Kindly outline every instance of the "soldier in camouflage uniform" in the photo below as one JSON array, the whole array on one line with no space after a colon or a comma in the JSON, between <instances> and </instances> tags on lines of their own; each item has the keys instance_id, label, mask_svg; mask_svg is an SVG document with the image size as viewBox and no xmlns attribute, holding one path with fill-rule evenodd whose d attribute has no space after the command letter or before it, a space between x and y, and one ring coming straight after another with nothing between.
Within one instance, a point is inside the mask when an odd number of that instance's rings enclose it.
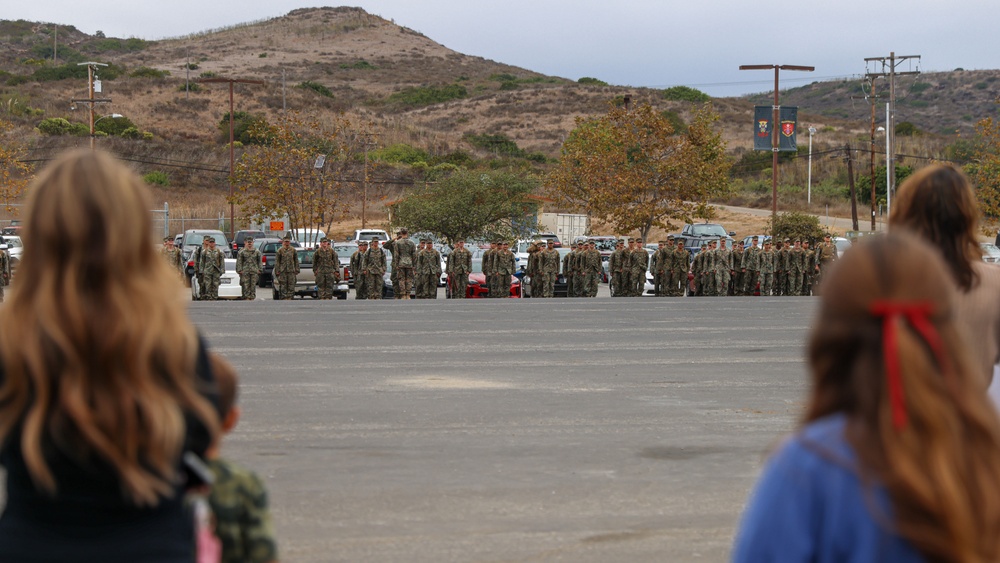
<instances>
[{"instance_id":1,"label":"soldier in camouflage uniform","mask_svg":"<svg viewBox=\"0 0 1000 563\"><path fill-rule=\"evenodd\" d=\"M727 246L727 241L721 238L718 242L718 247L715 251L714 255L715 277L716 296L728 296L732 275L734 268L732 251Z\"/></svg>"},{"instance_id":2,"label":"soldier in camouflage uniform","mask_svg":"<svg viewBox=\"0 0 1000 563\"><path fill-rule=\"evenodd\" d=\"M684 238L676 239L676 244L673 253L673 258L671 270L671 289L669 295L674 296L683 296L687 290L689 285L688 278L688 272L691 264L690 253L684 248Z\"/></svg>"},{"instance_id":3,"label":"soldier in camouflage uniform","mask_svg":"<svg viewBox=\"0 0 1000 563\"><path fill-rule=\"evenodd\" d=\"M488 292L487 297L491 298L495 297L494 293L496 285L495 280L494 256L499 252L499 242L494 240L486 251L483 252L481 260L481 270L484 275Z\"/></svg>"},{"instance_id":4,"label":"soldier in camouflage uniform","mask_svg":"<svg viewBox=\"0 0 1000 563\"><path fill-rule=\"evenodd\" d=\"M4 300L5 287L9 285L11 280L11 275L10 256L8 251L5 247L0 250L0 303Z\"/></svg>"},{"instance_id":5,"label":"soldier in camouflage uniform","mask_svg":"<svg viewBox=\"0 0 1000 563\"><path fill-rule=\"evenodd\" d=\"M788 280L788 295L795 296L801 295L801 290L803 286L803 275L805 271L805 254L801 245L801 240L796 239L793 248L788 254L787 262Z\"/></svg>"},{"instance_id":6,"label":"soldier in camouflage uniform","mask_svg":"<svg viewBox=\"0 0 1000 563\"><path fill-rule=\"evenodd\" d=\"M758 236L753 236L751 242L751 247L744 251L741 263L740 268L743 273L743 282L742 295L753 296L759 282L761 255L760 257L761 250L758 245L759 241Z\"/></svg>"},{"instance_id":7,"label":"soldier in camouflage uniform","mask_svg":"<svg viewBox=\"0 0 1000 563\"><path fill-rule=\"evenodd\" d=\"M833 244L831 235L827 233L824 237L824 242L820 244L817 250L817 260L818 272L815 283L819 287L823 278L834 261L838 259L837 247Z\"/></svg>"},{"instance_id":8,"label":"soldier in camouflage uniform","mask_svg":"<svg viewBox=\"0 0 1000 563\"><path fill-rule=\"evenodd\" d=\"M215 239L210 237L208 240L208 248L202 251L200 259L200 267L205 285L200 288L202 298L206 300L217 300L221 276L224 269L224 259L222 251L216 247L216 243Z\"/></svg>"},{"instance_id":9,"label":"soldier in camouflage uniform","mask_svg":"<svg viewBox=\"0 0 1000 563\"><path fill-rule=\"evenodd\" d=\"M163 242L163 246L160 251L161 255L170 267L178 272L181 278L183 278L184 272L184 262L183 253L175 247L173 237L166 237Z\"/></svg>"},{"instance_id":10,"label":"soldier in camouflage uniform","mask_svg":"<svg viewBox=\"0 0 1000 563\"><path fill-rule=\"evenodd\" d=\"M397 278L394 284L395 299L409 299L414 282L417 253L417 249L408 234L408 229L402 227L397 233L396 239L385 243L383 249L392 253L392 274Z\"/></svg>"},{"instance_id":11,"label":"soldier in camouflage uniform","mask_svg":"<svg viewBox=\"0 0 1000 563\"><path fill-rule=\"evenodd\" d=\"M210 235L205 235L201 246L195 249L192 254L192 262L194 271L194 275L200 289L199 300L205 300L205 295L204 289L205 285L205 281L202 274L201 265L201 255L208 247L208 242L211 237Z\"/></svg>"},{"instance_id":12,"label":"soldier in camouflage uniform","mask_svg":"<svg viewBox=\"0 0 1000 563\"><path fill-rule=\"evenodd\" d=\"M623 285L622 276L622 264L624 248L624 244L620 239L616 243L615 249L609 257L609 288L612 297L620 297Z\"/></svg>"},{"instance_id":13,"label":"soldier in camouflage uniform","mask_svg":"<svg viewBox=\"0 0 1000 563\"><path fill-rule=\"evenodd\" d=\"M316 250L313 256L313 268L319 296L320 299L329 300L333 300L333 294L336 283L340 281L340 262L338 256L331 246L330 239L325 237L320 240L320 248Z\"/></svg>"},{"instance_id":14,"label":"soldier in camouflage uniform","mask_svg":"<svg viewBox=\"0 0 1000 563\"><path fill-rule=\"evenodd\" d=\"M236 264L236 271L240 278L243 300L255 300L256 296L256 289L262 267L260 251L255 249L253 245L254 240L251 236L244 239L244 247L238 254Z\"/></svg>"},{"instance_id":15,"label":"soldier in camouflage uniform","mask_svg":"<svg viewBox=\"0 0 1000 563\"><path fill-rule=\"evenodd\" d=\"M539 246L537 241L533 241L527 245L526 251L528 256L524 270L524 276L521 283L526 283L530 289L530 295L534 298L541 297L542 287L542 279L540 263L541 263L541 256Z\"/></svg>"},{"instance_id":16,"label":"soldier in camouflage uniform","mask_svg":"<svg viewBox=\"0 0 1000 563\"><path fill-rule=\"evenodd\" d=\"M510 251L508 242L502 242L501 247L494 259L494 265L496 276L496 297L501 298L510 298L511 277L516 271L516 263L514 254Z\"/></svg>"},{"instance_id":17,"label":"soldier in camouflage uniform","mask_svg":"<svg viewBox=\"0 0 1000 563\"><path fill-rule=\"evenodd\" d=\"M803 282L801 295L808 296L812 294L812 287L814 278L817 268L815 251L811 249L808 240L803 240L803 250L804 256L803 261L804 265L803 276Z\"/></svg>"},{"instance_id":18,"label":"soldier in camouflage uniform","mask_svg":"<svg viewBox=\"0 0 1000 563\"><path fill-rule=\"evenodd\" d=\"M367 241L358 241L358 250L353 253L350 260L350 271L354 281L356 299L367 299L367 294L365 290L366 286L366 277L363 273L365 257L368 247Z\"/></svg>"},{"instance_id":19,"label":"soldier in camouflage uniform","mask_svg":"<svg viewBox=\"0 0 1000 563\"><path fill-rule=\"evenodd\" d=\"M262 479L255 473L221 457L221 439L216 439L206 453L206 463L215 478L207 499L215 519L215 535L220 539L222 550L220 563L259 563L274 562L278 560L277 546L268 504L267 489ZM210 359L218 393L219 409L221 413L221 435L229 434L239 421L240 410L236 403L238 379L232 366L216 355L211 355Z\"/></svg>"},{"instance_id":20,"label":"soldier in camouflage uniform","mask_svg":"<svg viewBox=\"0 0 1000 563\"><path fill-rule=\"evenodd\" d=\"M716 296L715 285L715 273L714 252L717 246L715 241L709 241L703 253L704 255L702 263L702 288L701 295L708 296Z\"/></svg>"},{"instance_id":21,"label":"soldier in camouflage uniform","mask_svg":"<svg viewBox=\"0 0 1000 563\"><path fill-rule=\"evenodd\" d=\"M588 241L586 250L582 253L582 265L584 284L584 290L582 295L586 297L596 297L598 292L601 275L603 270L600 252L596 250L596 243L593 241Z\"/></svg>"},{"instance_id":22,"label":"soldier in camouflage uniform","mask_svg":"<svg viewBox=\"0 0 1000 563\"><path fill-rule=\"evenodd\" d=\"M649 254L643 246L643 239L636 238L636 244L630 258L631 273L630 284L633 296L642 296L644 291L644 287L649 264Z\"/></svg>"},{"instance_id":23,"label":"soldier in camouflage uniform","mask_svg":"<svg viewBox=\"0 0 1000 563\"><path fill-rule=\"evenodd\" d=\"M570 248L570 252L564 255L562 259L562 270L567 286L567 297L574 297L575 295L573 273L574 275L572 261L575 259L574 254L576 247L576 243L571 243Z\"/></svg>"},{"instance_id":24,"label":"soldier in camouflage uniform","mask_svg":"<svg viewBox=\"0 0 1000 563\"><path fill-rule=\"evenodd\" d=\"M733 273L731 283L731 295L738 296L746 295L744 289L745 282L745 271L742 266L745 249L743 241L738 241L734 246L732 253Z\"/></svg>"},{"instance_id":25,"label":"soldier in camouflage uniform","mask_svg":"<svg viewBox=\"0 0 1000 563\"><path fill-rule=\"evenodd\" d=\"M547 248L541 251L541 269L544 283L543 288L542 297L550 298L554 297L554 289L556 281L560 271L560 261L559 254L555 247L555 241L549 240L547 244Z\"/></svg>"},{"instance_id":26,"label":"soldier in camouflage uniform","mask_svg":"<svg viewBox=\"0 0 1000 563\"><path fill-rule=\"evenodd\" d=\"M659 297L665 295L666 287L668 282L665 268L664 249L666 245L666 241L662 240L657 242L657 248L652 255L650 261L650 270L653 275L654 296Z\"/></svg>"},{"instance_id":27,"label":"soldier in camouflage uniform","mask_svg":"<svg viewBox=\"0 0 1000 563\"><path fill-rule=\"evenodd\" d=\"M378 300L382 298L384 283L384 275L386 271L387 265L385 253L379 246L379 241L373 238L365 255L364 266L363 272L366 277L365 284L368 299Z\"/></svg>"},{"instance_id":28,"label":"soldier in camouflage uniform","mask_svg":"<svg viewBox=\"0 0 1000 563\"><path fill-rule=\"evenodd\" d=\"M281 248L278 249L275 256L275 264L272 272L274 281L279 291L279 298L282 300L289 300L293 298L295 293L296 279L300 269L297 249L291 246L291 237L287 235L283 238Z\"/></svg>"},{"instance_id":29,"label":"soldier in camouflage uniform","mask_svg":"<svg viewBox=\"0 0 1000 563\"><path fill-rule=\"evenodd\" d=\"M417 258L416 276L420 281L419 286L419 293L415 296L420 299L436 299L437 295L437 287L441 273L441 259L440 254L433 246L431 239L425 239L421 241L424 249Z\"/></svg>"},{"instance_id":30,"label":"soldier in camouflage uniform","mask_svg":"<svg viewBox=\"0 0 1000 563\"><path fill-rule=\"evenodd\" d=\"M774 295L781 296L786 296L788 251L790 250L790 238L783 241L775 240L776 244L775 251L775 278Z\"/></svg>"},{"instance_id":31,"label":"soldier in camouflage uniform","mask_svg":"<svg viewBox=\"0 0 1000 563\"><path fill-rule=\"evenodd\" d=\"M447 264L448 282L451 292L451 298L463 299L467 297L468 276L472 269L471 254L465 247L465 239L458 239L455 243L455 248L448 256Z\"/></svg>"},{"instance_id":32,"label":"soldier in camouflage uniform","mask_svg":"<svg viewBox=\"0 0 1000 563\"><path fill-rule=\"evenodd\" d=\"M775 275L775 265L777 258L770 240L764 242L764 249L760 254L759 262L760 296L770 296L773 290Z\"/></svg>"}]
</instances>

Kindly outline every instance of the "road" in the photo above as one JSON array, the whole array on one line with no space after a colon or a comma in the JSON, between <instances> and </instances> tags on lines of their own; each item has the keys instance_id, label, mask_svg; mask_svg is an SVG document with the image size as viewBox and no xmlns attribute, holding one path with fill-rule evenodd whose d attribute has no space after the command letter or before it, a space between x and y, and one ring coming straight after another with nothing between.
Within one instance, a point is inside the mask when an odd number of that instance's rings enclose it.
<instances>
[{"instance_id":1,"label":"road","mask_svg":"<svg viewBox=\"0 0 1000 563\"><path fill-rule=\"evenodd\" d=\"M806 392L803 346L816 301L812 298L647 298L618 299L377 301L192 302L190 313L215 350L231 360L242 375L243 419L224 444L224 453L261 473L267 479L283 562L432 562L463 561L670 562L726 561L741 508L767 454L799 417Z\"/></svg>"}]
</instances>

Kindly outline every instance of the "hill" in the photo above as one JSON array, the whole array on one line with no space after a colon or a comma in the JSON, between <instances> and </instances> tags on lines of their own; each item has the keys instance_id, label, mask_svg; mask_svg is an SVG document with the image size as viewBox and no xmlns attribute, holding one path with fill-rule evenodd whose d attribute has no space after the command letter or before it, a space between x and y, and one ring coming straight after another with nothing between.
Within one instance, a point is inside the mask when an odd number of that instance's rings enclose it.
<instances>
[{"instance_id":1,"label":"hill","mask_svg":"<svg viewBox=\"0 0 1000 563\"><path fill-rule=\"evenodd\" d=\"M236 85L234 108L273 120L288 110L323 120L340 114L372 124L382 146L405 143L443 160L458 152L482 160L510 157L509 142L515 142L520 165L544 171L579 118L606 112L609 103L630 96L635 103L648 103L673 114L681 127L699 104L665 99L662 90L605 85L597 79L582 80L547 75L454 51L421 34L354 7L298 9L280 17L158 41L109 38L100 33L91 36L66 25L58 26L58 57L52 62L53 24L0 20L0 88L6 116L16 127L18 137L30 145L30 160L43 161L62 149L87 143L86 138L41 135L35 129L44 118L60 117L76 123L86 122L85 111L71 110L70 99L87 97L86 69L76 63L95 60L111 65L99 73L111 104L99 106L99 114L121 113L152 139L100 138L100 145L133 162L141 172L163 171L169 175L170 188L160 188L156 195L171 202L171 209L189 215L216 215L227 186L228 154L225 135L217 125L229 109L228 88L223 84L198 84L199 79L221 77L263 81L261 85ZM898 121L910 121L929 132L912 151L938 156L955 137L938 134L943 131L966 130L977 120L995 110L985 104L999 70L925 74L901 91ZM820 82L783 92L783 104L800 106L799 119L824 131L816 140L817 152L867 138L868 105L849 101L861 86L847 82ZM768 96L713 99L713 107L721 116L719 127L737 160L750 151L753 103L771 103ZM842 166L829 160L814 163L814 183L829 179L842 183ZM805 184L805 158L784 164L783 181ZM404 168L379 172L404 184L419 178L419 173ZM739 168L743 178L769 169L770 158Z\"/></svg>"}]
</instances>

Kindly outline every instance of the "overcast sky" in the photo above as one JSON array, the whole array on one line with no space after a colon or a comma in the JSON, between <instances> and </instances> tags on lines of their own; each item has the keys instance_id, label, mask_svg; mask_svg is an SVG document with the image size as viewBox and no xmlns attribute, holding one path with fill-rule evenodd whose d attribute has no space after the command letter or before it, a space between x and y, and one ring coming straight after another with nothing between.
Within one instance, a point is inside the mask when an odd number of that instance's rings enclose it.
<instances>
[{"instance_id":1,"label":"overcast sky","mask_svg":"<svg viewBox=\"0 0 1000 563\"><path fill-rule=\"evenodd\" d=\"M782 64L815 66L815 72L781 72L781 88L801 85L812 81L862 76L866 71L865 58L895 55L921 55L919 66L902 66L899 70L945 71L1000 68L996 25L1000 18L1000 3L996 0L866 0L782 2L749 2L745 0L599 0L351 0L347 3L412 29L455 51L566 78L595 77L612 84L654 87L690 85L717 97L772 90L773 71L738 71L740 64ZM192 1L114 0L9 0L0 13L0 18L71 24L89 34L101 29L107 36L161 39L285 14L293 9L318 5L301 0Z\"/></svg>"}]
</instances>

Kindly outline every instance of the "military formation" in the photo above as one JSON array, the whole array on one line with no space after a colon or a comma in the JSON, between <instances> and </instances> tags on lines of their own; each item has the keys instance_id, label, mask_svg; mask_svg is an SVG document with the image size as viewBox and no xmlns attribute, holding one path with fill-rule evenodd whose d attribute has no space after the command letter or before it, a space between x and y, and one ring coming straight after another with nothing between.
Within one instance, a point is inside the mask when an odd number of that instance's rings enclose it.
<instances>
[{"instance_id":1,"label":"military formation","mask_svg":"<svg viewBox=\"0 0 1000 563\"><path fill-rule=\"evenodd\" d=\"M749 247L738 241L731 249L719 239L702 243L700 251L692 257L684 245L684 239L667 236L650 256L641 238L620 239L608 260L609 285L613 297L642 296L649 271L653 277L653 295L664 297L693 296L795 296L812 294L830 265L837 259L837 248L828 234L814 251L808 241L785 239L774 244L754 236ZM429 238L413 243L406 229L402 229L380 249L379 241L359 241L357 250L349 260L354 277L356 299L382 299L388 252L392 255L393 268L390 277L395 299L435 299L442 270L441 257ZM593 241L574 244L561 260L554 241L530 243L524 277L531 297L554 297L559 272L563 272L569 297L595 297L604 272L603 259ZM516 258L506 241L496 241L482 254L482 271L487 280L488 298L510 297L510 278L518 272ZM218 300L219 281L224 268L224 255L209 235L191 257L203 300ZM340 261L328 238L323 238L312 259L319 299L331 299L340 277ZM275 255L274 282L280 299L292 299L295 294L295 282L300 269L298 254L287 235ZM458 240L445 265L451 298L465 298L473 259L463 240ZM243 300L254 300L262 266L261 253L253 247L253 238L247 238L237 257L236 270L240 277ZM165 238L161 254L166 262L183 276L184 266L183 255L171 238ZM9 272L9 260L0 252L0 272Z\"/></svg>"},{"instance_id":2,"label":"military formation","mask_svg":"<svg viewBox=\"0 0 1000 563\"><path fill-rule=\"evenodd\" d=\"M751 239L751 247L745 248L743 242L737 242L731 250L717 240L703 243L700 251L694 257L691 264L692 290L695 296L792 296L811 295L818 286L824 274L837 258L837 249L828 235L815 251L810 249L808 241L786 239L773 244L769 239L761 246L756 236Z\"/></svg>"}]
</instances>

